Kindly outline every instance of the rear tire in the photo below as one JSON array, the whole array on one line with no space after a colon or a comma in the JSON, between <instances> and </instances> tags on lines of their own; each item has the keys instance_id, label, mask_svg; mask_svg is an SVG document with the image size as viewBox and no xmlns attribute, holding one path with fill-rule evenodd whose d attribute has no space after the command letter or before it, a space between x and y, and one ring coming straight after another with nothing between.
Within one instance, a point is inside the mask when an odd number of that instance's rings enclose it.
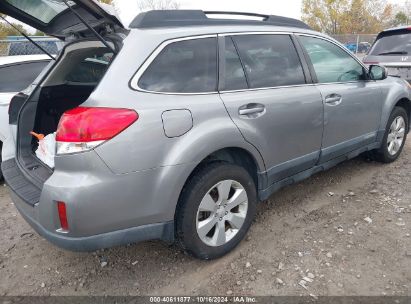
<instances>
[{"instance_id":1,"label":"rear tire","mask_svg":"<svg viewBox=\"0 0 411 304\"><path fill-rule=\"evenodd\" d=\"M390 163L395 161L400 155L402 151L406 141L409 128L409 122L407 113L405 109L401 107L395 107L391 114L387 124L386 129L381 146L378 150L375 151L375 156L376 160L385 163Z\"/></svg>"},{"instance_id":2,"label":"rear tire","mask_svg":"<svg viewBox=\"0 0 411 304\"><path fill-rule=\"evenodd\" d=\"M176 213L176 239L180 248L187 253L197 258L207 260L215 259L223 256L235 248L245 236L250 227L256 211L257 196L255 183L249 173L242 167L222 162L216 162L207 165L198 170L187 183L182 192Z\"/></svg>"}]
</instances>

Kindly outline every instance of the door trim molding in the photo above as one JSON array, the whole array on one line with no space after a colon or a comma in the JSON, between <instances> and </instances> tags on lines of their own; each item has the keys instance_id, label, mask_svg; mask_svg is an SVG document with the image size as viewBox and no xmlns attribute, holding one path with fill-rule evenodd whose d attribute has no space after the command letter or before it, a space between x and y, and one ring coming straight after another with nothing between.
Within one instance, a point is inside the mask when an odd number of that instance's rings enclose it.
<instances>
[{"instance_id":1,"label":"door trim molding","mask_svg":"<svg viewBox=\"0 0 411 304\"><path fill-rule=\"evenodd\" d=\"M377 131L375 131L341 143L325 148L321 148L321 155L319 160L319 164L325 163L333 159L350 152L362 147L370 144L376 142L377 138Z\"/></svg>"},{"instance_id":2,"label":"door trim molding","mask_svg":"<svg viewBox=\"0 0 411 304\"><path fill-rule=\"evenodd\" d=\"M327 170L333 167L342 162L356 157L360 154L364 152L376 149L380 146L380 142L373 142L372 144L366 145L362 147L333 159L324 163L317 165L307 170L298 173L294 175L277 182L276 182L265 189L258 192L259 197L260 201L264 201L268 199L275 192L282 188L304 180L310 177L316 173Z\"/></svg>"},{"instance_id":3,"label":"door trim molding","mask_svg":"<svg viewBox=\"0 0 411 304\"><path fill-rule=\"evenodd\" d=\"M305 155L279 164L269 169L264 173L267 177L267 185L271 185L276 182L293 175L313 167L318 162L320 155L320 151L316 151Z\"/></svg>"}]
</instances>

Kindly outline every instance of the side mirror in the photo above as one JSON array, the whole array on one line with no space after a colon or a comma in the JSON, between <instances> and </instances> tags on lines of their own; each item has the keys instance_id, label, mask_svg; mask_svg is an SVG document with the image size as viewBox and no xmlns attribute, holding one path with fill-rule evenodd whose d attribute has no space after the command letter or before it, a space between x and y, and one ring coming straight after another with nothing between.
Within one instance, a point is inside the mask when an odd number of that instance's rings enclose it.
<instances>
[{"instance_id":1,"label":"side mirror","mask_svg":"<svg viewBox=\"0 0 411 304\"><path fill-rule=\"evenodd\" d=\"M371 65L369 69L369 76L371 80L383 80L387 78L388 76L388 72L387 68L384 67L379 65Z\"/></svg>"}]
</instances>

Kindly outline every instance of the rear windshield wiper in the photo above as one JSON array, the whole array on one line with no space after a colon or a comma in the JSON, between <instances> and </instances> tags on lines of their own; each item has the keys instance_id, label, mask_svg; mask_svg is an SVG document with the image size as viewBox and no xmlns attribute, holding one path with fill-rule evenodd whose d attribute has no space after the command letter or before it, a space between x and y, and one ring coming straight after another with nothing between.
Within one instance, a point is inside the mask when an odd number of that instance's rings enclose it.
<instances>
[{"instance_id":1,"label":"rear windshield wiper","mask_svg":"<svg viewBox=\"0 0 411 304\"><path fill-rule=\"evenodd\" d=\"M409 53L406 51L391 51L389 52L385 52L377 54L379 55L383 55L381 56L386 55L406 55Z\"/></svg>"}]
</instances>

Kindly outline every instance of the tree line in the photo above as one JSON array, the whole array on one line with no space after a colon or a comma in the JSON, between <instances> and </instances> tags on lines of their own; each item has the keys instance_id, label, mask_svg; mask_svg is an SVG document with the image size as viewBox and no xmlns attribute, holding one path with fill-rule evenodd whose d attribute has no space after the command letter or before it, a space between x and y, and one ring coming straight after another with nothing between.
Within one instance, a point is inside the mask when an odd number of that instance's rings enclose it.
<instances>
[{"instance_id":1,"label":"tree line","mask_svg":"<svg viewBox=\"0 0 411 304\"><path fill-rule=\"evenodd\" d=\"M302 0L302 20L309 24L313 29L333 35L338 34L375 34L386 28L404 25L411 25L411 0L406 0L403 5L394 5L384 0ZM178 9L180 6L178 1L174 0L136 0L141 11L153 9ZM20 35L19 31L8 24L0 20L0 39L7 36ZM13 23L19 30L28 35L27 31L21 24ZM107 4L115 4L115 0L98 0ZM33 35L44 35L38 31Z\"/></svg>"},{"instance_id":2,"label":"tree line","mask_svg":"<svg viewBox=\"0 0 411 304\"><path fill-rule=\"evenodd\" d=\"M384 0L302 0L302 19L315 30L331 34L370 34L377 33L387 28L405 25L411 25L411 0L405 1L404 5L394 5Z\"/></svg>"}]
</instances>

